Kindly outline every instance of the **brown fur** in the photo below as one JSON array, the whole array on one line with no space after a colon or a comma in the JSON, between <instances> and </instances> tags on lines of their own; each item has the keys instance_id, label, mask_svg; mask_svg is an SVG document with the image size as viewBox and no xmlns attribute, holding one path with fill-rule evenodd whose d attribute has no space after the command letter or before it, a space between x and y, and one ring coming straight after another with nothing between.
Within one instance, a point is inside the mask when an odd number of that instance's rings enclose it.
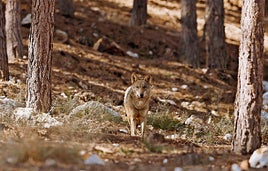
<instances>
[{"instance_id":1,"label":"brown fur","mask_svg":"<svg viewBox=\"0 0 268 171\"><path fill-rule=\"evenodd\" d=\"M136 127L139 123L141 126L141 133L143 137L145 133L147 119L147 115L149 108L149 102L151 95L151 86L152 78L150 75L146 75L144 78L140 78L135 74L137 73L133 73L131 76L131 81L132 85L126 90L124 98L124 105L127 116L128 121L129 121L131 133L131 136L135 136L136 128Z\"/></svg>"}]
</instances>

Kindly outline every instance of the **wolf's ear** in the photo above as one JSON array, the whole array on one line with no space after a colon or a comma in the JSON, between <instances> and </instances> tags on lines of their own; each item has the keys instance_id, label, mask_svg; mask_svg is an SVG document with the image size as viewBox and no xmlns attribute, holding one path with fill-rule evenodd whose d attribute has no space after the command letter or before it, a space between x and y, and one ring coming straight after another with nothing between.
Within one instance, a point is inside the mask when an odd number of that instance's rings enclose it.
<instances>
[{"instance_id":1,"label":"wolf's ear","mask_svg":"<svg viewBox=\"0 0 268 171\"><path fill-rule=\"evenodd\" d=\"M144 78L144 80L150 84L152 83L152 76L150 75L146 75Z\"/></svg>"},{"instance_id":2,"label":"wolf's ear","mask_svg":"<svg viewBox=\"0 0 268 171\"><path fill-rule=\"evenodd\" d=\"M138 77L136 73L134 73L136 72L132 73L131 78L131 83L133 83L138 80Z\"/></svg>"}]
</instances>

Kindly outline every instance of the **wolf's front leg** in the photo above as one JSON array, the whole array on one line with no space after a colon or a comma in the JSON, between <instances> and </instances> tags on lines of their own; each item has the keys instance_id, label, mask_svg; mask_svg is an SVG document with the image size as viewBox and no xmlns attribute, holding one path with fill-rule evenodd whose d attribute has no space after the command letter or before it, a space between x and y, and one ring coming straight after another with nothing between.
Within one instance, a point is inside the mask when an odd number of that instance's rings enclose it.
<instances>
[{"instance_id":1,"label":"wolf's front leg","mask_svg":"<svg viewBox=\"0 0 268 171\"><path fill-rule=\"evenodd\" d=\"M130 126L131 136L135 136L136 124L136 123L133 117L131 117L130 120Z\"/></svg>"},{"instance_id":2,"label":"wolf's front leg","mask_svg":"<svg viewBox=\"0 0 268 171\"><path fill-rule=\"evenodd\" d=\"M141 124L141 130L142 138L143 138L145 133L147 120L146 117L143 122Z\"/></svg>"}]
</instances>

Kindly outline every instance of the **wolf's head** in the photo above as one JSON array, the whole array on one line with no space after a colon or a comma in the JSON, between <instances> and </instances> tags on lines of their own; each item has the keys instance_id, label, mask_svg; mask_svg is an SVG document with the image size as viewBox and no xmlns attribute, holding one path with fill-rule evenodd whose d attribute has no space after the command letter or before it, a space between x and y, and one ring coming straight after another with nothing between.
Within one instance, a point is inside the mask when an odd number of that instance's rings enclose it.
<instances>
[{"instance_id":1,"label":"wolf's head","mask_svg":"<svg viewBox=\"0 0 268 171\"><path fill-rule=\"evenodd\" d=\"M132 86L131 86L135 96L139 99L147 98L150 97L151 93L152 82L152 78L151 75L147 75L144 77L143 78L139 77L138 76L136 73L133 73L131 76L131 78Z\"/></svg>"}]
</instances>

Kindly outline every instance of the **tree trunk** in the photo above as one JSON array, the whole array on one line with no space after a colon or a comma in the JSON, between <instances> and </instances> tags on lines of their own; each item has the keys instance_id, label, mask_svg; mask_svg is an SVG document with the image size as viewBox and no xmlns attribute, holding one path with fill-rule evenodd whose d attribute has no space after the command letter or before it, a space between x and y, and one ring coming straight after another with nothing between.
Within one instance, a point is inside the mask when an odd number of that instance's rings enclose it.
<instances>
[{"instance_id":1,"label":"tree trunk","mask_svg":"<svg viewBox=\"0 0 268 171\"><path fill-rule=\"evenodd\" d=\"M0 50L0 65L1 77L2 79L7 81L9 79L9 75L8 62L6 48L6 43L5 26L5 18L4 13L2 0L0 0Z\"/></svg>"},{"instance_id":2,"label":"tree trunk","mask_svg":"<svg viewBox=\"0 0 268 171\"><path fill-rule=\"evenodd\" d=\"M21 13L20 4L20 0L7 0L5 16L6 16L6 28L7 48L7 53L9 62L14 62L15 58L22 58L23 56L23 46L21 32L21 22L20 11Z\"/></svg>"},{"instance_id":3,"label":"tree trunk","mask_svg":"<svg viewBox=\"0 0 268 171\"><path fill-rule=\"evenodd\" d=\"M197 23L196 4L196 0L181 0L181 18L182 30L183 46L184 54L182 58L181 57L181 61L190 65L191 65L196 68L200 66L199 51L198 39L197 30Z\"/></svg>"},{"instance_id":4,"label":"tree trunk","mask_svg":"<svg viewBox=\"0 0 268 171\"><path fill-rule=\"evenodd\" d=\"M73 0L59 0L55 1L58 2L58 7L59 5L60 12L63 16L70 17L74 17L74 7Z\"/></svg>"},{"instance_id":5,"label":"tree trunk","mask_svg":"<svg viewBox=\"0 0 268 171\"><path fill-rule=\"evenodd\" d=\"M223 0L207 0L206 7L206 11L204 32L206 41L206 67L209 68L217 68L221 69L226 67L226 62L225 39L224 17L224 7Z\"/></svg>"},{"instance_id":6,"label":"tree trunk","mask_svg":"<svg viewBox=\"0 0 268 171\"><path fill-rule=\"evenodd\" d=\"M51 105L52 101L51 96L51 76L52 54L52 46L54 26L54 16L55 0L32 0L32 21L30 33L28 61L27 91L27 99L26 106L32 108L38 112L49 112Z\"/></svg>"},{"instance_id":7,"label":"tree trunk","mask_svg":"<svg viewBox=\"0 0 268 171\"><path fill-rule=\"evenodd\" d=\"M234 135L232 145L232 149L235 153L244 154L248 154L253 152L253 151L261 146L261 133L260 118L262 103L262 80L263 76L264 44L264 32L263 28L264 8L264 0L243 0L242 10L241 23L242 38L240 43L239 60L238 80L234 114L235 117L234 122Z\"/></svg>"},{"instance_id":8,"label":"tree trunk","mask_svg":"<svg viewBox=\"0 0 268 171\"><path fill-rule=\"evenodd\" d=\"M132 26L136 26L145 25L147 21L147 0L134 0L133 5L132 13L131 18L130 25Z\"/></svg>"}]
</instances>

